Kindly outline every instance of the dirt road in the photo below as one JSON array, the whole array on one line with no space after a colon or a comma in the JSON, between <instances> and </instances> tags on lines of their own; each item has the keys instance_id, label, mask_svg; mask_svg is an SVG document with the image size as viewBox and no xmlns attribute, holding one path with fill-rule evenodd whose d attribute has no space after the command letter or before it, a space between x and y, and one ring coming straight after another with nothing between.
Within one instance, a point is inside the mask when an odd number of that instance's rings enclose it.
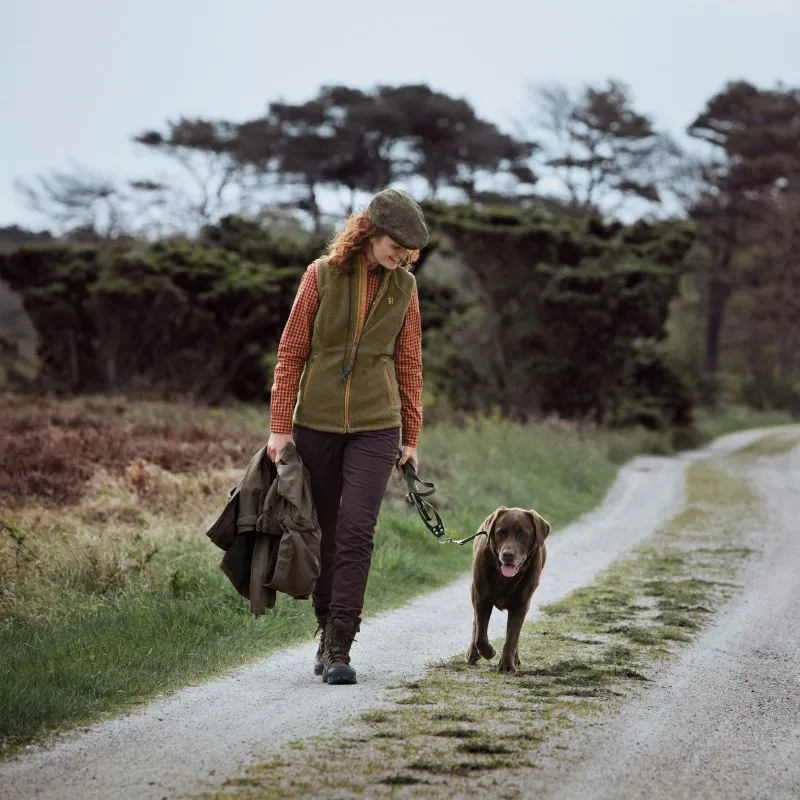
<instances>
[{"instance_id":1,"label":"dirt road","mask_svg":"<svg viewBox=\"0 0 800 800\"><path fill-rule=\"evenodd\" d=\"M422 674L426 665L464 650L471 630L468 578L364 624L354 654L359 670L359 686L354 691L333 691L309 673L314 642L292 648L221 679L185 689L136 712L59 739L49 746L32 748L0 767L0 795L6 800L29 798L163 798L186 794L233 775L252 760L267 741L274 743L324 731L338 720L381 705L386 687ZM739 620L730 624L728 611L719 623L731 627L717 634L723 647L747 647L738 666L716 651L694 656L720 669L725 663L735 671L712 680L713 670L696 666L652 694L665 693L656 704L664 730L633 733L632 723L602 737L605 750L632 736L640 743L623 749L622 756L642 753L654 763L674 729L685 739L691 726L681 715L703 707L682 699L692 689L697 669L710 677L699 698L730 686L731 675L755 678L748 686L775 733L780 727L781 737L768 737L776 749L772 765L782 764L784 749L797 744L797 713L798 605L787 582L800 573L800 536L786 553L793 518L783 511L787 497L794 501L795 521L800 517L800 471L795 458L782 477L766 470L759 474L776 515L773 549L763 557L777 559L777 573L760 564L774 591L771 602L761 603L757 584ZM674 458L638 458L626 467L599 509L550 537L548 567L536 597L537 605L553 602L592 580L599 572L648 536L680 509L683 500L682 477L688 463L697 458L723 454L759 437L763 432L747 432L719 439L711 449ZM562 782L548 784L547 791L558 791L566 780L576 787L569 797L632 796L636 794L593 794L599 782L619 780L620 775L564 773L554 766L552 774ZM748 658L769 666L768 675L781 677L783 702L774 697L775 689L749 670ZM731 748L724 769L746 758L755 764L757 750L747 753ZM767 721L752 722L745 707L738 718L744 731L763 727ZM494 614L491 636L501 635L506 615ZM731 732L726 717L716 739L720 749ZM767 625L781 596L780 621ZM617 753L612 766L621 770L626 760ZM639 762L629 762L633 778L642 770ZM716 747L708 729L703 740L707 747ZM780 649L775 638L781 630L786 649ZM653 707L639 711L653 718ZM698 772L702 772L707 762L697 762ZM646 779L641 785L651 797ZM659 769L670 769L668 760Z\"/></svg>"},{"instance_id":2,"label":"dirt road","mask_svg":"<svg viewBox=\"0 0 800 800\"><path fill-rule=\"evenodd\" d=\"M784 800L800 797L800 532L800 447L784 457L756 461L747 469L767 505L766 526L746 532L745 545L758 551L751 568L742 577L742 589L675 664L660 675L654 687L609 720L560 741L558 754L537 775L536 783L526 787L538 797L562 800L619 798L656 800L678 798Z\"/></svg>"}]
</instances>

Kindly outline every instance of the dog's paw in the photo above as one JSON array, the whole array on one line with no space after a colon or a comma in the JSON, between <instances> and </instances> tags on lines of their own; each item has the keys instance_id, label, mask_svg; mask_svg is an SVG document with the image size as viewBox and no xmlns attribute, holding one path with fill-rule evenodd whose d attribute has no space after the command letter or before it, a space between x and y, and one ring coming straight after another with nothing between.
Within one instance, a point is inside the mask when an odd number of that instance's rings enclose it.
<instances>
[{"instance_id":1,"label":"dog's paw","mask_svg":"<svg viewBox=\"0 0 800 800\"><path fill-rule=\"evenodd\" d=\"M503 655L500 660L498 664L498 672L508 674L516 672L516 666L513 660Z\"/></svg>"},{"instance_id":2,"label":"dog's paw","mask_svg":"<svg viewBox=\"0 0 800 800\"><path fill-rule=\"evenodd\" d=\"M466 654L466 659L468 664L473 665L477 664L480 655L476 646L475 645L471 645Z\"/></svg>"},{"instance_id":3,"label":"dog's paw","mask_svg":"<svg viewBox=\"0 0 800 800\"><path fill-rule=\"evenodd\" d=\"M482 657L488 660L491 659L495 656L496 652L494 648L488 643L477 645L477 649Z\"/></svg>"}]
</instances>

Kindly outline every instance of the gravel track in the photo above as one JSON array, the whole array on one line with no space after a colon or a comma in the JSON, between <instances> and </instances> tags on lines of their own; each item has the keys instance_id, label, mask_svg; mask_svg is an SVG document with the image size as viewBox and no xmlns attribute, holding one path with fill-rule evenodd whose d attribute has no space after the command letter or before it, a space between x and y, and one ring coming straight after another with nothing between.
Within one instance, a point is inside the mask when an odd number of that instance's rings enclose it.
<instances>
[{"instance_id":1,"label":"gravel track","mask_svg":"<svg viewBox=\"0 0 800 800\"><path fill-rule=\"evenodd\" d=\"M746 531L742 544L758 553L739 580L740 590L678 659L657 677L654 685L622 709L622 713L563 737L526 789L533 796L561 800L614 798L664 800L678 798L780 800L800 797L800 492L800 447L784 457L754 460L747 470L766 506L765 525Z\"/></svg>"}]
</instances>

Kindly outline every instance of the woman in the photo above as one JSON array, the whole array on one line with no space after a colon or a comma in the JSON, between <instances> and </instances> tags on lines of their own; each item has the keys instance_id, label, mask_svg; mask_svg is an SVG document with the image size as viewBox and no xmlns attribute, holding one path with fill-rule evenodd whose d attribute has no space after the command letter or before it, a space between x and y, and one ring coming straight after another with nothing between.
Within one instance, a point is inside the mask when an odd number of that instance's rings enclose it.
<instances>
[{"instance_id":1,"label":"woman","mask_svg":"<svg viewBox=\"0 0 800 800\"><path fill-rule=\"evenodd\" d=\"M326 256L307 267L279 345L271 399L271 432L266 452L277 462L288 442L293 442L308 472L321 530L321 573L314 590L313 603L322 635L313 670L329 684L356 684L356 672L350 664L350 647L359 628L372 551L375 522L396 457L402 428L402 463L409 461L417 467L417 447L422 421L421 397L422 381L421 328L416 282L409 270L429 238L421 209L407 193L389 188L375 195L365 211L352 215L331 243Z\"/></svg>"}]
</instances>

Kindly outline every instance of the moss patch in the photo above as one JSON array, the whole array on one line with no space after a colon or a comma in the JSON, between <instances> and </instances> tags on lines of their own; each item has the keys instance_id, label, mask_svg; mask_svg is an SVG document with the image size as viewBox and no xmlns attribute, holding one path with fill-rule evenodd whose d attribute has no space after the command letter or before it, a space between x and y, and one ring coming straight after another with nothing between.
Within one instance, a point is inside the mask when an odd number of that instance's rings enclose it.
<instances>
[{"instance_id":1,"label":"moss patch","mask_svg":"<svg viewBox=\"0 0 800 800\"><path fill-rule=\"evenodd\" d=\"M310 739L299 742L296 757L269 761L247 771L247 779L260 782L209 795L213 797L283 798L404 797L521 796L510 786L523 785L525 772L536 768L537 747L588 717L609 710L647 685L658 663L672 656L704 626L712 613L735 591L735 575L751 552L739 544L740 534L753 525L759 511L757 500L746 480L704 461L689 467L687 509L627 559L614 564L594 584L542 609L543 619L525 626L519 647L523 666L513 677L497 674L496 663L467 667L462 656L435 665L422 680L399 684L389 691L391 706L343 723L339 739ZM348 739L346 758L341 753Z\"/></svg>"}]
</instances>

